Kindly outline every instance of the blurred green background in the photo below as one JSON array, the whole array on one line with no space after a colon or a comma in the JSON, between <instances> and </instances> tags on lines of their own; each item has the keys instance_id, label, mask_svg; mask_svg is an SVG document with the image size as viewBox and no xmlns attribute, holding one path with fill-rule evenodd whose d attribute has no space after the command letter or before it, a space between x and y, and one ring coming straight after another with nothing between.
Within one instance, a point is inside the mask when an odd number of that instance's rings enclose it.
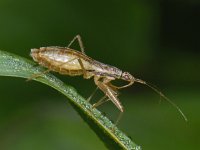
<instances>
[{"instance_id":1,"label":"blurred green background","mask_svg":"<svg viewBox=\"0 0 200 150\"><path fill-rule=\"evenodd\" d=\"M12 0L0 0L0 49L8 51L31 59L29 55L31 48L37 48L43 46L66 46L76 34L80 34L84 43L86 53L93 58L105 63L116 66L133 74L134 76L150 82L157 86L174 102L179 105L188 118L187 124L173 107L168 103L164 101L159 102L159 95L155 94L152 90L140 84L136 84L126 89L121 90L120 99L125 108L125 112L118 126L137 143L145 150L175 150L179 149L184 150L200 149L200 120L199 116L200 112L200 42L199 38L200 30L200 1L191 0L165 0L159 1L135 0L137 1L107 0L96 1L88 0L20 0L16 1ZM97 149L101 150L106 149L103 144L98 138L83 121L70 105L65 97L56 91L44 85L33 81L27 82L23 79L4 77L0 77L0 150L54 150L75 149L90 150ZM76 88L80 94L87 98L95 88L93 80L85 80L81 77L72 77L64 76L54 73L60 79ZM99 107L110 119L115 120L119 112L115 106L109 102ZM72 48L79 49L76 43Z\"/></svg>"}]
</instances>

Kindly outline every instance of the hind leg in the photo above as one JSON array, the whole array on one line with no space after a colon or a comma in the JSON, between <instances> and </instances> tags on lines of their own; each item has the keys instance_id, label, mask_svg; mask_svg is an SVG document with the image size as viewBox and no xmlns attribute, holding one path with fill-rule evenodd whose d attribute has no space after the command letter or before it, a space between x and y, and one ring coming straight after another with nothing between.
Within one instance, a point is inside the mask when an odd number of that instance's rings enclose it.
<instances>
[{"instance_id":1,"label":"hind leg","mask_svg":"<svg viewBox=\"0 0 200 150\"><path fill-rule=\"evenodd\" d=\"M67 48L68 48L73 44L76 39L77 39L82 53L85 54L83 43L81 39L81 36L80 35L76 35L68 45Z\"/></svg>"},{"instance_id":2,"label":"hind leg","mask_svg":"<svg viewBox=\"0 0 200 150\"><path fill-rule=\"evenodd\" d=\"M48 69L44 71L36 74L33 74L25 81L29 81L41 76L51 71L49 70L51 69Z\"/></svg>"}]
</instances>

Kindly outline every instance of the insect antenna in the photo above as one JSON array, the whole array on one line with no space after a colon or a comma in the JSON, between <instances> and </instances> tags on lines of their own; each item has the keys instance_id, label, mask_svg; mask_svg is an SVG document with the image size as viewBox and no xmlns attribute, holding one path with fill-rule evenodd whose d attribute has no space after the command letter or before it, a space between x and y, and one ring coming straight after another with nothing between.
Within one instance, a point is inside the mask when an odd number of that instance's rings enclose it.
<instances>
[{"instance_id":1,"label":"insect antenna","mask_svg":"<svg viewBox=\"0 0 200 150\"><path fill-rule=\"evenodd\" d=\"M168 98L161 92L153 86L146 82L140 79L136 79L135 77L134 81L145 85L152 89L153 90L167 101L174 107L175 107L187 123L188 120L187 117L185 115L179 107L173 102Z\"/></svg>"}]
</instances>

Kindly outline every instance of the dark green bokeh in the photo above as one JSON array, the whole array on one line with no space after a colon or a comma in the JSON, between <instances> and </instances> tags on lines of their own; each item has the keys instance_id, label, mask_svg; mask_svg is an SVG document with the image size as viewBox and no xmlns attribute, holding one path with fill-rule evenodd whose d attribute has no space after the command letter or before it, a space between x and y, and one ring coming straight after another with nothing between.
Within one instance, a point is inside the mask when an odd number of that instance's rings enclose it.
<instances>
[{"instance_id":1,"label":"dark green bokeh","mask_svg":"<svg viewBox=\"0 0 200 150\"><path fill-rule=\"evenodd\" d=\"M196 149L200 148L198 141L200 141L200 120L198 116L200 103L199 85L200 81L199 25L200 4L194 1L190 2L180 1L150 1L131 1L127 2L118 0L104 1L76 1L68 0L46 1L17 0L19 1L5 0L1 0L0 5L0 49L8 51L31 59L29 56L30 48L35 48L53 45L66 46L73 37L77 34L81 35L85 46L85 50L88 55L98 60L115 66L128 71L137 77L141 78L158 86L169 97L182 108L183 112L187 115L189 122L185 123L184 121L172 106L167 103L158 104L159 96L155 94L149 89L138 84L121 91L120 99L125 108L125 112L119 126L123 131L133 138L133 140L145 149L160 149L164 150L173 149ZM68 149L105 149L103 144L74 111L63 96L50 88L35 82L26 82L22 79L0 77L0 88L1 92L0 101L0 149L9 150L37 149L41 150ZM83 96L88 97L95 87L92 80L85 80L80 77L67 77L55 74L60 78L67 83L75 87ZM110 118L115 119L118 111L110 102L98 108L107 113ZM78 49L77 43L73 47Z\"/></svg>"}]
</instances>

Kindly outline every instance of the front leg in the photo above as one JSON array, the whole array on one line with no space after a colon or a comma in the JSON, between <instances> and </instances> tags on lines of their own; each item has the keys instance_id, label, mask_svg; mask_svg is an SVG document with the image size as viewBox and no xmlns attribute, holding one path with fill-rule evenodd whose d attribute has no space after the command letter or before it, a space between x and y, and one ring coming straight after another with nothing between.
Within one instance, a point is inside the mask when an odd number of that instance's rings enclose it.
<instances>
[{"instance_id":1,"label":"front leg","mask_svg":"<svg viewBox=\"0 0 200 150\"><path fill-rule=\"evenodd\" d=\"M122 113L123 111L123 107L120 102L117 96L118 96L118 94L116 90L111 87L109 87L106 83L102 82L106 79L104 77L103 81L99 81L100 79L100 77L96 77L98 76L94 77L95 84L97 85L100 90L104 92L104 93L115 105Z\"/></svg>"},{"instance_id":2,"label":"front leg","mask_svg":"<svg viewBox=\"0 0 200 150\"><path fill-rule=\"evenodd\" d=\"M120 113L116 120L115 125L117 125L122 116L124 109L123 111L123 107L120 102L118 98L117 99L118 94L116 90L116 88L114 91L112 87L108 86L108 83L106 83L107 78L105 78L104 77L103 82L98 80L101 78L96 76L94 79L95 83L98 86L99 90L100 88L109 99L105 99L105 96L99 101L92 106L95 107L96 107L106 102L110 99L120 111Z\"/></svg>"}]
</instances>

